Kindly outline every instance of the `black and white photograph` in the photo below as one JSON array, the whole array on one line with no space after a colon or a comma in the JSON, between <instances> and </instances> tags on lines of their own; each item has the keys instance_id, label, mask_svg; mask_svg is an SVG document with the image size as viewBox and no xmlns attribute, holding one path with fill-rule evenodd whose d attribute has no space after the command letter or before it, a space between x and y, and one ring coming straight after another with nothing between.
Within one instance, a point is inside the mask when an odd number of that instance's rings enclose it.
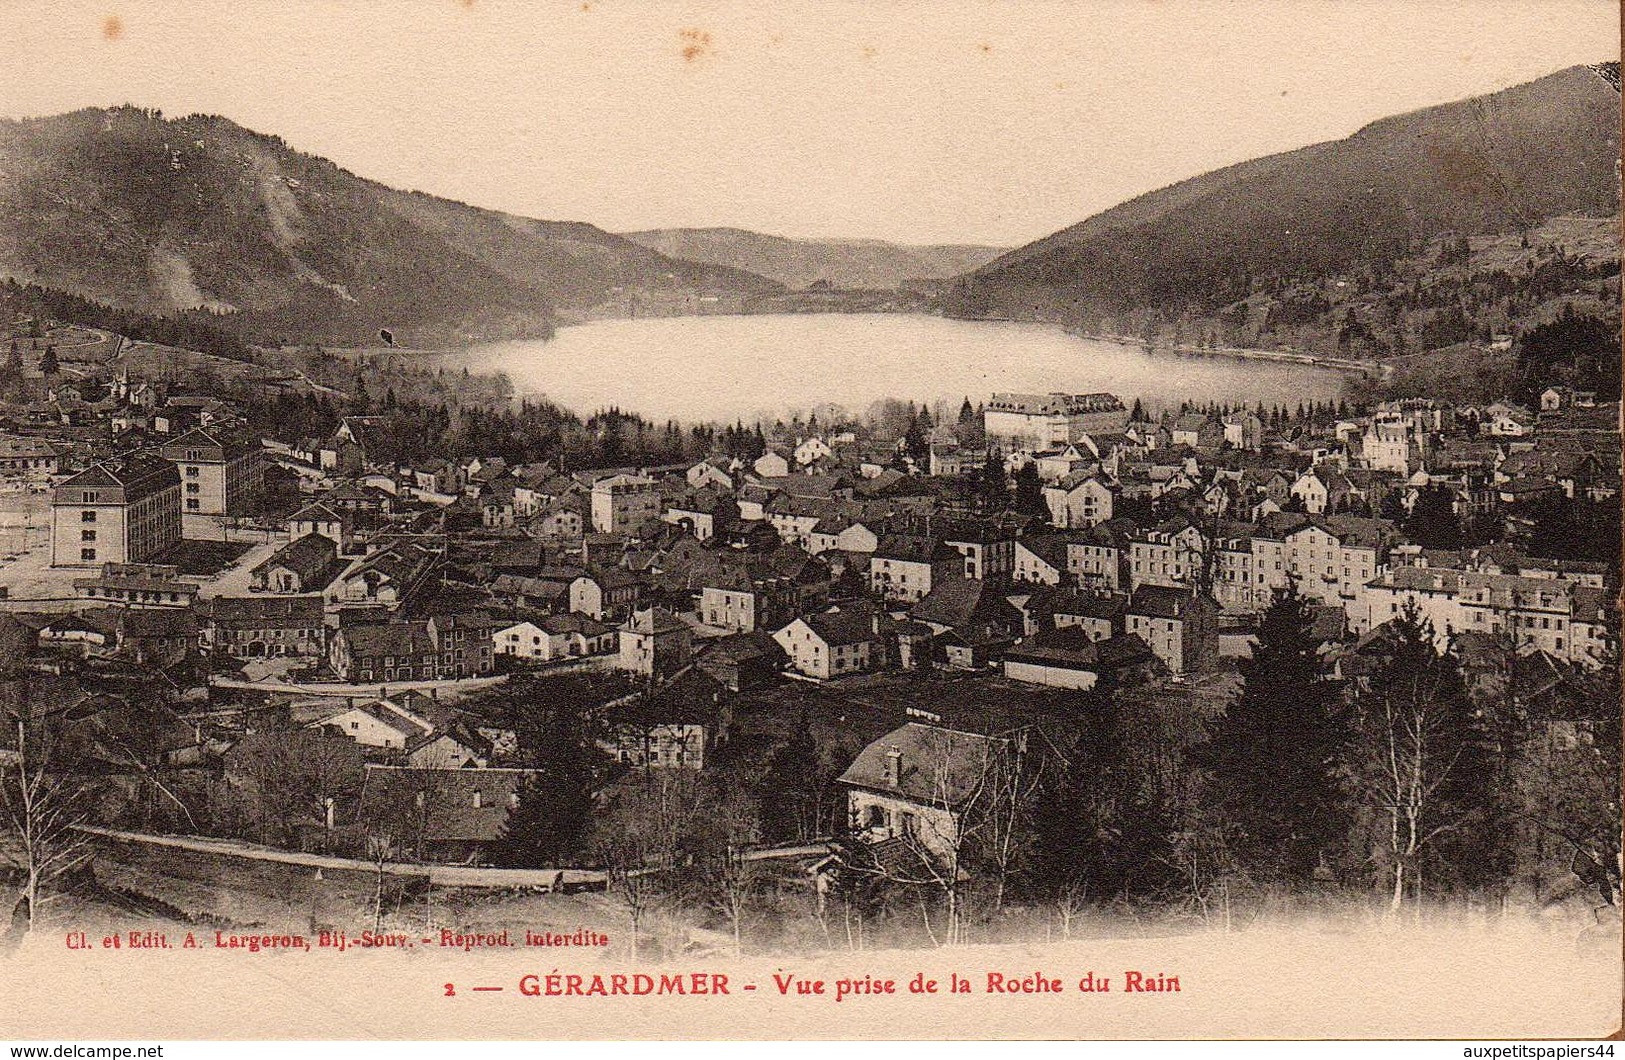
<instances>
[{"instance_id":1,"label":"black and white photograph","mask_svg":"<svg viewBox=\"0 0 1625 1060\"><path fill-rule=\"evenodd\" d=\"M1605 0L786 3L443 1L0 4L0 979L0 1036L13 1041L593 1039L1607 1039L1621 1027L1621 13Z\"/></svg>"}]
</instances>

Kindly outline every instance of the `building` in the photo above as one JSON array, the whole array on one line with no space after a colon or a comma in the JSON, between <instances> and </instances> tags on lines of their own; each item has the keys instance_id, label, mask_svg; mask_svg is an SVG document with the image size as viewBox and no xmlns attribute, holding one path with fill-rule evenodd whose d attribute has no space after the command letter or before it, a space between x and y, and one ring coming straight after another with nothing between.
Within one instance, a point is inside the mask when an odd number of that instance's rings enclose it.
<instances>
[{"instance_id":1,"label":"building","mask_svg":"<svg viewBox=\"0 0 1625 1060\"><path fill-rule=\"evenodd\" d=\"M365 684L455 679L487 676L494 671L494 651L490 631L497 624L482 614L435 615L426 620L397 620L384 623L341 626L329 639L329 663L333 672L346 681Z\"/></svg>"},{"instance_id":2,"label":"building","mask_svg":"<svg viewBox=\"0 0 1625 1060\"><path fill-rule=\"evenodd\" d=\"M311 597L276 598L216 597L202 601L199 606L199 646L205 653L219 653L239 660L291 657L319 660L326 655L326 633L322 600Z\"/></svg>"},{"instance_id":3,"label":"building","mask_svg":"<svg viewBox=\"0 0 1625 1060\"><path fill-rule=\"evenodd\" d=\"M805 676L825 680L870 669L879 656L879 639L874 630L874 620L868 615L858 612L835 611L797 618L772 635L788 657L792 668Z\"/></svg>"},{"instance_id":4,"label":"building","mask_svg":"<svg viewBox=\"0 0 1625 1060\"><path fill-rule=\"evenodd\" d=\"M1110 487L1095 474L1088 472L1076 472L1043 489L1043 499L1050 513L1050 521L1053 526L1064 529L1092 527L1113 517L1114 494Z\"/></svg>"},{"instance_id":5,"label":"building","mask_svg":"<svg viewBox=\"0 0 1625 1060\"><path fill-rule=\"evenodd\" d=\"M598 655L617 650L619 637L615 628L582 614L571 613L540 616L533 621L523 621L499 627L491 633L495 654L533 662L550 662Z\"/></svg>"},{"instance_id":6,"label":"building","mask_svg":"<svg viewBox=\"0 0 1625 1060\"><path fill-rule=\"evenodd\" d=\"M55 444L40 439L8 436L0 436L0 475L39 479L43 479L55 474L61 469L61 457Z\"/></svg>"},{"instance_id":7,"label":"building","mask_svg":"<svg viewBox=\"0 0 1625 1060\"><path fill-rule=\"evenodd\" d=\"M99 566L103 563L140 563L156 555L181 540L180 476L174 464L151 455L139 454L122 459L98 463L60 483L52 493L52 566Z\"/></svg>"},{"instance_id":8,"label":"building","mask_svg":"<svg viewBox=\"0 0 1625 1060\"><path fill-rule=\"evenodd\" d=\"M120 604L133 607L189 607L198 596L199 584L182 580L177 567L171 565L110 563L103 563L101 575L93 578L75 579L74 584L76 596L81 599Z\"/></svg>"},{"instance_id":9,"label":"building","mask_svg":"<svg viewBox=\"0 0 1625 1060\"><path fill-rule=\"evenodd\" d=\"M648 676L660 676L673 673L689 664L692 652L692 630L665 608L651 607L635 610L618 631L619 669Z\"/></svg>"},{"instance_id":10,"label":"building","mask_svg":"<svg viewBox=\"0 0 1625 1060\"><path fill-rule=\"evenodd\" d=\"M596 533L623 534L636 530L648 522L659 519L661 512L661 500L655 480L635 474L615 474L592 483L590 498L591 527Z\"/></svg>"},{"instance_id":11,"label":"building","mask_svg":"<svg viewBox=\"0 0 1625 1060\"><path fill-rule=\"evenodd\" d=\"M1218 657L1218 603L1206 594L1159 585L1142 585L1134 590L1124 614L1126 630L1144 641L1170 672L1177 675L1206 670Z\"/></svg>"},{"instance_id":12,"label":"building","mask_svg":"<svg viewBox=\"0 0 1625 1060\"><path fill-rule=\"evenodd\" d=\"M213 429L193 428L162 446L159 454L176 465L183 483L183 513L223 516L243 516L257 511L265 491L265 468L262 447L257 439Z\"/></svg>"},{"instance_id":13,"label":"building","mask_svg":"<svg viewBox=\"0 0 1625 1060\"><path fill-rule=\"evenodd\" d=\"M1521 653L1539 649L1558 659L1595 667L1601 656L1615 649L1614 636L1618 616L1607 590L1551 578L1452 568L1397 566L1365 585L1348 608L1350 632L1363 635L1397 616L1409 605L1414 605L1420 617L1431 624L1440 649L1446 648L1453 633L1486 633L1508 638Z\"/></svg>"},{"instance_id":14,"label":"building","mask_svg":"<svg viewBox=\"0 0 1625 1060\"><path fill-rule=\"evenodd\" d=\"M1130 587L1132 576L1129 568L1131 549L1129 535L1134 526L1125 519L1095 526L1084 535L1068 541L1066 548L1066 575L1071 584L1100 590L1113 591Z\"/></svg>"},{"instance_id":15,"label":"building","mask_svg":"<svg viewBox=\"0 0 1625 1060\"><path fill-rule=\"evenodd\" d=\"M1119 435L1128 424L1129 411L1115 395L1104 393L1077 395L1054 393L1045 395L1010 393L995 393L984 410L984 431L988 444L1006 453L1022 451L1036 452L1062 448L1089 435Z\"/></svg>"},{"instance_id":16,"label":"building","mask_svg":"<svg viewBox=\"0 0 1625 1060\"><path fill-rule=\"evenodd\" d=\"M861 750L836 782L847 792L849 826L857 839L872 846L898 840L930 860L954 862L960 842L960 826L967 801L977 796L1007 765L1014 742L910 721L874 741Z\"/></svg>"},{"instance_id":17,"label":"building","mask_svg":"<svg viewBox=\"0 0 1625 1060\"><path fill-rule=\"evenodd\" d=\"M251 590L290 594L314 593L323 591L337 572L338 560L336 544L328 536L312 533L292 541L250 571Z\"/></svg>"},{"instance_id":18,"label":"building","mask_svg":"<svg viewBox=\"0 0 1625 1060\"><path fill-rule=\"evenodd\" d=\"M868 581L871 592L887 600L911 603L923 598L937 581L959 574L967 560L957 551L934 536L895 534L881 538L871 556Z\"/></svg>"}]
</instances>

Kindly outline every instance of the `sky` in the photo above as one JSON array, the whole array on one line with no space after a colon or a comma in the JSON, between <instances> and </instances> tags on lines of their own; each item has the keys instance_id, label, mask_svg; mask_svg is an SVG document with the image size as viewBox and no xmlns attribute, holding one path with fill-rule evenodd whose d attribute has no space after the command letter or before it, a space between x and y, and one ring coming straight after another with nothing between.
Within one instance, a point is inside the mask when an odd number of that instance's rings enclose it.
<instances>
[{"instance_id":1,"label":"sky","mask_svg":"<svg viewBox=\"0 0 1625 1060\"><path fill-rule=\"evenodd\" d=\"M1128 198L1226 164L1343 136L1386 115L1496 90L1573 65L1619 58L1619 8L1608 0L1211 0L793 3L435 0L352 2L0 0L0 116L24 117L126 103L180 113L215 112L375 180L532 217L589 221L607 229L729 225L782 235L1017 245L1065 227Z\"/></svg>"}]
</instances>

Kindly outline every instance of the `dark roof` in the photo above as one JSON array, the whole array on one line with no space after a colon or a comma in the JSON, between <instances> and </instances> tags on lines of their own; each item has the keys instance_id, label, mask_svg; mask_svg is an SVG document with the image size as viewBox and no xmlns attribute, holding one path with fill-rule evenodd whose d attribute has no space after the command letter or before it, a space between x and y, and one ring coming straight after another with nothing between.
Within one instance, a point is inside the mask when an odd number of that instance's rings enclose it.
<instances>
[{"instance_id":1,"label":"dark roof","mask_svg":"<svg viewBox=\"0 0 1625 1060\"><path fill-rule=\"evenodd\" d=\"M276 566L285 567L297 573L306 582L320 576L336 558L338 545L328 536L311 533L303 536L280 549L266 560L254 568L255 573L267 571Z\"/></svg>"},{"instance_id":2,"label":"dark roof","mask_svg":"<svg viewBox=\"0 0 1625 1060\"><path fill-rule=\"evenodd\" d=\"M823 640L831 646L863 643L874 639L873 623L869 615L851 611L834 611L807 616L805 620L811 629Z\"/></svg>"},{"instance_id":3,"label":"dark roof","mask_svg":"<svg viewBox=\"0 0 1625 1060\"><path fill-rule=\"evenodd\" d=\"M839 779L841 784L895 794L926 805L956 807L970 797L1005 745L1004 740L912 722L903 725L863 748ZM899 770L895 782L888 778L888 762L896 751Z\"/></svg>"}]
</instances>

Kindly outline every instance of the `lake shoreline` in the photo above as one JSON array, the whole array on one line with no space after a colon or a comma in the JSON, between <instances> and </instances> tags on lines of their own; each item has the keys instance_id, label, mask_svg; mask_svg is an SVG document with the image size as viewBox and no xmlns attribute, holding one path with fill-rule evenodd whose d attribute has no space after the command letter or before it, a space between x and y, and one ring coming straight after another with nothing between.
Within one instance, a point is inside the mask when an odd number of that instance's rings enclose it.
<instances>
[{"instance_id":1,"label":"lake shoreline","mask_svg":"<svg viewBox=\"0 0 1625 1060\"><path fill-rule=\"evenodd\" d=\"M1048 321L962 321L933 314L792 314L707 314L600 320L561 328L553 338L438 351L375 351L373 356L422 357L423 366L506 376L516 397L541 397L584 416L609 407L635 411L655 422L773 422L833 406L858 417L882 400L983 403L994 392L1113 392L1129 403L1140 397L1148 407L1175 408L1187 401L1295 402L1304 397L1336 400L1352 370L1305 355L1260 351L1258 357L1203 350L1145 350L1144 344L1081 335Z\"/></svg>"}]
</instances>

